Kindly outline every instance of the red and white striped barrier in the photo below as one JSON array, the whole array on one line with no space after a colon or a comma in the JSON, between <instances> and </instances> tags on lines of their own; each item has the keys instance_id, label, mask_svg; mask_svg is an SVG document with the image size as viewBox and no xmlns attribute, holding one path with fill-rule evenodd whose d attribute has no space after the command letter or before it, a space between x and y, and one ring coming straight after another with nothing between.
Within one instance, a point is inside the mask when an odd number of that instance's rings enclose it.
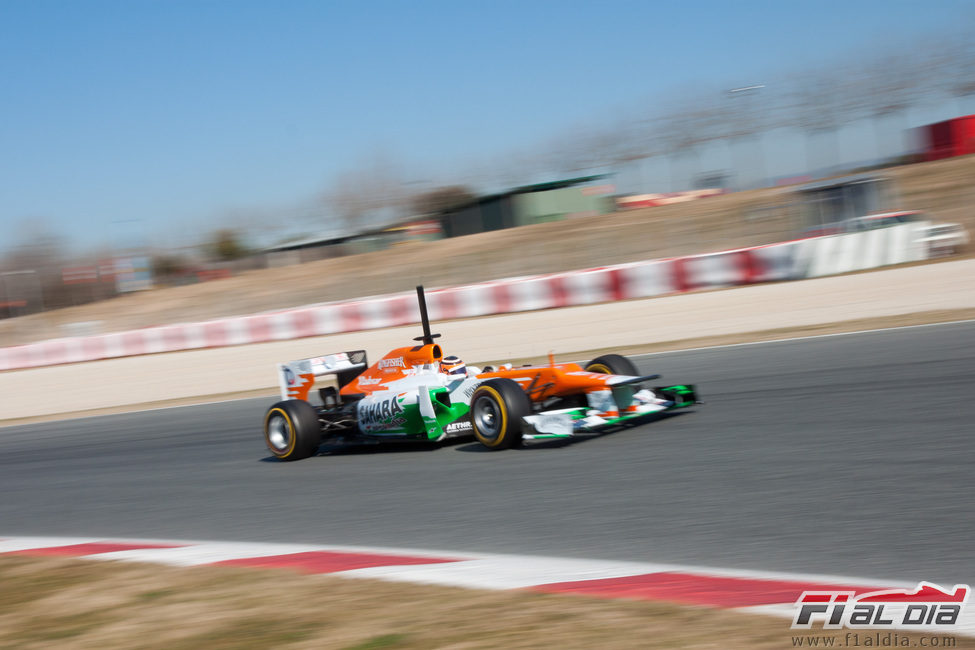
<instances>
[{"instance_id":1,"label":"red and white striped barrier","mask_svg":"<svg viewBox=\"0 0 975 650\"><path fill-rule=\"evenodd\" d=\"M913 224L848 235L828 236L694 256L638 262L577 271L507 279L428 291L427 299L430 318L435 321L592 304L706 289L814 277L922 259L927 255L911 236ZM0 349L0 371L175 351L242 345L407 325L420 322L414 294L402 294L299 308L291 310L91 336L65 338Z\"/></svg>"},{"instance_id":2,"label":"red and white striped barrier","mask_svg":"<svg viewBox=\"0 0 975 650\"><path fill-rule=\"evenodd\" d=\"M509 279L429 291L427 297L430 318L436 321L590 304L654 296L689 290L787 278L785 274L765 265L749 249L687 258L641 262L572 272ZM179 324L96 336L64 338L0 349L0 370L8 370L147 354L248 344L407 325L419 322L419 313L412 292L397 295L196 323Z\"/></svg>"}]
</instances>

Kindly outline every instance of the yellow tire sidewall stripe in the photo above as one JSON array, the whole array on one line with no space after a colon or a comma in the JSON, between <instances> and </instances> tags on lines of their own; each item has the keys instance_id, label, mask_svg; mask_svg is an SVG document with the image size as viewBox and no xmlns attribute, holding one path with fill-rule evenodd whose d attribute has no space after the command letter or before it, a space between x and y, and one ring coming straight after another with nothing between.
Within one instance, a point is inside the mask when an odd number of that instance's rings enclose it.
<instances>
[{"instance_id":1,"label":"yellow tire sidewall stripe","mask_svg":"<svg viewBox=\"0 0 975 650\"><path fill-rule=\"evenodd\" d=\"M475 432L480 442L488 446L496 446L502 443L507 435L507 414L506 403L498 391L491 386L482 385L477 392L482 390L491 392L501 412L501 426L497 437L491 441L485 441L480 434L476 423L476 419L472 418L474 425ZM478 401L475 399L472 403Z\"/></svg>"},{"instance_id":2,"label":"yellow tire sidewall stripe","mask_svg":"<svg viewBox=\"0 0 975 650\"><path fill-rule=\"evenodd\" d=\"M287 412L279 407L274 407L266 414L264 425L265 438L268 446L274 454L280 457L286 457L293 453L296 443L297 436L295 428L291 419ZM268 436L268 424L271 418L276 412L281 414L284 417L289 429L289 433L290 443L288 448L282 452L274 448L270 443Z\"/></svg>"}]
</instances>

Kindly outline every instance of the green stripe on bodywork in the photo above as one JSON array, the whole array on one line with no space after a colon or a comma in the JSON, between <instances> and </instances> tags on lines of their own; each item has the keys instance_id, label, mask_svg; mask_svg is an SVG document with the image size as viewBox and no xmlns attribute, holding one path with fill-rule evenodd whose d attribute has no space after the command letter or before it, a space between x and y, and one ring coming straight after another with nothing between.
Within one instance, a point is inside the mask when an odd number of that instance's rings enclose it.
<instances>
[{"instance_id":1,"label":"green stripe on bodywork","mask_svg":"<svg viewBox=\"0 0 975 650\"><path fill-rule=\"evenodd\" d=\"M424 424L427 437L432 440L438 438L445 433L444 429L449 424L465 416L469 411L469 405L465 403L452 403L449 407L436 399L436 395L441 394L448 394L449 390L445 387L430 389L430 396L434 409L435 419L424 418Z\"/></svg>"},{"instance_id":2,"label":"green stripe on bodywork","mask_svg":"<svg viewBox=\"0 0 975 650\"><path fill-rule=\"evenodd\" d=\"M383 436L400 436L413 439L424 440L436 440L444 434L444 428L449 424L465 416L469 411L469 405L465 403L458 403L447 406L436 399L437 394L450 393L446 387L439 387L428 390L434 411L434 418L425 417L421 414L419 404L403 404L401 399L402 416L405 420L404 426L376 431L371 431L366 435Z\"/></svg>"}]
</instances>

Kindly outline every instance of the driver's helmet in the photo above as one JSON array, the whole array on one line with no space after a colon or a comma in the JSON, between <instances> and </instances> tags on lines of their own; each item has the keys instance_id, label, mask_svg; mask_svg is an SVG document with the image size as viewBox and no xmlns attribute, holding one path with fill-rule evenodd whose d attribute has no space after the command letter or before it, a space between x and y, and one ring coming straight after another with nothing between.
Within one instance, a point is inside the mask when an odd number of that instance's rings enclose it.
<instances>
[{"instance_id":1,"label":"driver's helmet","mask_svg":"<svg viewBox=\"0 0 975 650\"><path fill-rule=\"evenodd\" d=\"M452 355L441 358L440 364L440 372L446 374L458 377L466 377L467 371L465 364L459 357Z\"/></svg>"}]
</instances>

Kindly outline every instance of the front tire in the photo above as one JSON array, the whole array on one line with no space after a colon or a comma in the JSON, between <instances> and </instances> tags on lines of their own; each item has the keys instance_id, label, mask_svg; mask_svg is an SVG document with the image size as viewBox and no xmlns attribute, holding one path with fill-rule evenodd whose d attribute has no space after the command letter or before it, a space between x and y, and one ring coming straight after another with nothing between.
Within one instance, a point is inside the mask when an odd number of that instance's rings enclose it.
<instances>
[{"instance_id":1,"label":"front tire","mask_svg":"<svg viewBox=\"0 0 975 650\"><path fill-rule=\"evenodd\" d=\"M640 377L640 373L632 361L622 355L614 354L608 354L596 358L585 365L584 369L589 372Z\"/></svg>"},{"instance_id":2,"label":"front tire","mask_svg":"<svg viewBox=\"0 0 975 650\"><path fill-rule=\"evenodd\" d=\"M531 401L522 389L515 381L505 378L497 378L486 381L478 387L472 395L470 405L470 415L475 437L482 444L489 449L495 450L505 449L520 444L522 439L522 418L531 413Z\"/></svg>"},{"instance_id":3,"label":"front tire","mask_svg":"<svg viewBox=\"0 0 975 650\"><path fill-rule=\"evenodd\" d=\"M290 461L306 458L316 453L321 443L321 428L316 411L308 402L301 400L287 400L276 403L268 409L264 419L264 435L266 444L273 455L281 460Z\"/></svg>"}]
</instances>

